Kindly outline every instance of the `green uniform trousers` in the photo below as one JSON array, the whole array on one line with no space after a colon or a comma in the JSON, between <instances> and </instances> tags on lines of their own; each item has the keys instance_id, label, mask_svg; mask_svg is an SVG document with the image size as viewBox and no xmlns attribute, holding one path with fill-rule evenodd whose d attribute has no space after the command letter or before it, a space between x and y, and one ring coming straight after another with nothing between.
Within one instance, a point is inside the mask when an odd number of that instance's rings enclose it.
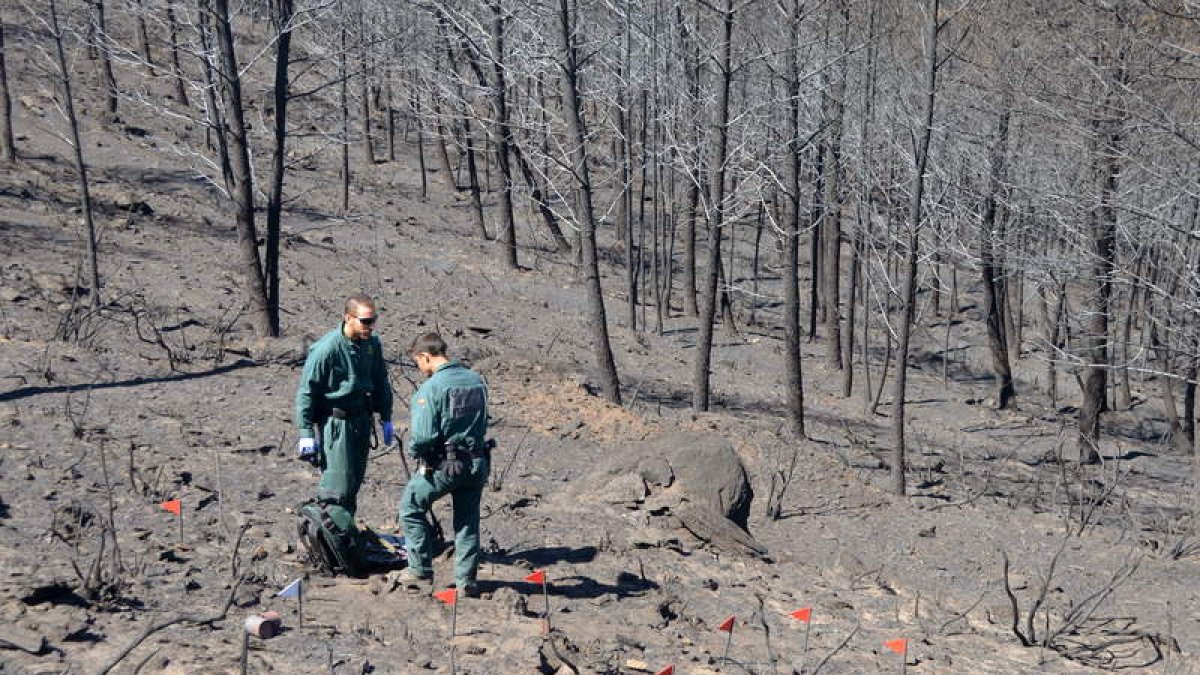
<instances>
[{"instance_id":1,"label":"green uniform trousers","mask_svg":"<svg viewBox=\"0 0 1200 675\"><path fill-rule=\"evenodd\" d=\"M435 501L447 494L452 495L453 509L453 525L455 537L455 580L458 588L475 583L479 564L480 540L480 507L483 489L487 482L490 468L490 460L485 457L476 457L464 463L464 471L454 479L439 470L426 475L422 472L415 473L407 483L401 502L400 515L406 537L407 563L413 572L426 576L432 573L433 538L431 525L426 515Z\"/></svg>"},{"instance_id":2,"label":"green uniform trousers","mask_svg":"<svg viewBox=\"0 0 1200 675\"><path fill-rule=\"evenodd\" d=\"M347 419L329 418L322 427L322 450L325 456L325 466L318 486L317 497L319 501L337 504L345 508L353 517L356 512L357 496L364 478L369 454L373 420L372 416L364 414Z\"/></svg>"}]
</instances>

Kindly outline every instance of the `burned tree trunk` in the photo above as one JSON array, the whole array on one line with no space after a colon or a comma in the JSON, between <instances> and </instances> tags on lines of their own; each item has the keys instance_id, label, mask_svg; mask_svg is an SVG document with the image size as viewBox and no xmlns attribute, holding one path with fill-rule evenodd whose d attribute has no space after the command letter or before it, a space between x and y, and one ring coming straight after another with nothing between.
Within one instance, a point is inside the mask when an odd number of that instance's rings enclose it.
<instances>
[{"instance_id":1,"label":"burned tree trunk","mask_svg":"<svg viewBox=\"0 0 1200 675\"><path fill-rule=\"evenodd\" d=\"M587 132L585 120L582 113L578 86L579 68L576 40L575 20L568 0L559 0L560 37L562 42L562 82L571 166L577 186L578 202L581 210L580 225L580 242L594 353L602 393L605 399L616 404L621 404L619 381L609 339L596 243L596 224L586 144Z\"/></svg>"},{"instance_id":2,"label":"burned tree trunk","mask_svg":"<svg viewBox=\"0 0 1200 675\"><path fill-rule=\"evenodd\" d=\"M55 54L59 71L63 110L69 126L71 142L79 186L79 196L84 220L86 267L90 289L90 303L93 308L100 307L100 280L98 268L97 240L90 194L87 166L84 160L80 134L78 117L75 109L70 71L63 43L63 32L59 22L57 0L50 0L48 21L55 48Z\"/></svg>"},{"instance_id":3,"label":"burned tree trunk","mask_svg":"<svg viewBox=\"0 0 1200 675\"><path fill-rule=\"evenodd\" d=\"M693 371L693 410L700 412L709 410L711 357L718 296L718 280L721 264L721 245L724 210L726 162L728 147L729 102L732 78L732 36L734 25L734 0L726 0L721 15L722 33L718 95L714 128L715 142L709 172L712 215L709 220L708 243L708 257L701 297L699 331Z\"/></svg>"},{"instance_id":4,"label":"burned tree trunk","mask_svg":"<svg viewBox=\"0 0 1200 675\"><path fill-rule=\"evenodd\" d=\"M912 328L916 292L919 239L922 217L922 204L933 124L938 69L937 40L940 28L939 0L929 0L926 21L924 72L923 108L908 211L908 243L904 269L904 278L896 364L896 375L893 392L893 414L891 434L893 443L891 469L892 493L903 496L906 492L906 451L905 422L909 344Z\"/></svg>"},{"instance_id":5,"label":"burned tree trunk","mask_svg":"<svg viewBox=\"0 0 1200 675\"><path fill-rule=\"evenodd\" d=\"M1116 226L1116 213L1113 203L1116 195L1119 172L1120 121L1112 118L1109 111L1103 118L1099 114L1093 119L1090 137L1092 178L1099 189L1098 203L1090 212L1088 247L1091 265L1086 301L1087 309L1081 340L1086 366L1083 378L1082 399L1078 415L1078 459L1081 464L1099 463L1100 416L1105 408L1109 359L1109 323L1112 293L1112 280L1115 266Z\"/></svg>"},{"instance_id":6,"label":"burned tree trunk","mask_svg":"<svg viewBox=\"0 0 1200 675\"><path fill-rule=\"evenodd\" d=\"M279 258L287 131L287 108L289 97L289 63L295 0L272 0L271 7L272 18L277 34L273 95L274 109L273 137L270 184L267 207L266 243L264 261L268 312L272 325L279 327L280 287Z\"/></svg>"},{"instance_id":7,"label":"burned tree trunk","mask_svg":"<svg viewBox=\"0 0 1200 675\"><path fill-rule=\"evenodd\" d=\"M261 336L278 336L278 319L271 316L260 258L258 254L251 166L242 98L240 74L228 8L228 0L212 0L216 24L216 35L220 56L222 87L225 98L226 125L224 130L230 152L230 164L232 181L231 194L235 207L241 272L251 319L257 334Z\"/></svg>"},{"instance_id":8,"label":"burned tree trunk","mask_svg":"<svg viewBox=\"0 0 1200 675\"><path fill-rule=\"evenodd\" d=\"M998 286L1004 274L1004 268L997 263L995 252L995 234L998 217L1000 193L1003 188L1005 169L1005 155L1009 129L1010 111L1006 105L999 118L996 137L991 151L989 184L980 231L980 247L981 273L986 315L986 324L994 373L998 383L996 400L998 409L1006 409L1011 406L1015 393L1008 346L1001 291Z\"/></svg>"}]
</instances>

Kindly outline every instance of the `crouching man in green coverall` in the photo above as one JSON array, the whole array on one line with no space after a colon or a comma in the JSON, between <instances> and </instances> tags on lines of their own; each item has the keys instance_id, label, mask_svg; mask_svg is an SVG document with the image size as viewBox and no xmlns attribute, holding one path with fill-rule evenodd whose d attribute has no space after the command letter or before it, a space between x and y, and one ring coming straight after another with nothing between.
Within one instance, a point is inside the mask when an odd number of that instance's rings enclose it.
<instances>
[{"instance_id":1,"label":"crouching man in green coverall","mask_svg":"<svg viewBox=\"0 0 1200 675\"><path fill-rule=\"evenodd\" d=\"M335 518L352 524L357 505L357 496L365 475L372 433L373 415L379 414L384 446L392 445L394 435L392 416L393 396L379 339L373 335L377 314L374 302L364 295L347 298L342 324L325 335L310 347L296 395L296 423L299 429L298 453L301 459L322 468L322 475L318 486L317 501L346 511ZM314 427L320 430L319 437L314 431Z\"/></svg>"},{"instance_id":2,"label":"crouching man in green coverall","mask_svg":"<svg viewBox=\"0 0 1200 675\"><path fill-rule=\"evenodd\" d=\"M480 546L479 528L481 496L490 470L490 448L486 441L488 389L478 374L446 356L447 345L437 333L430 333L417 337L408 353L427 380L412 397L409 454L418 461L418 468L407 484L401 501L400 514L406 540L408 566L401 576L406 585L419 588L432 580L432 529L426 515L436 500L448 494L452 496L455 539L455 585L461 595L474 596L479 592L476 584Z\"/></svg>"}]
</instances>

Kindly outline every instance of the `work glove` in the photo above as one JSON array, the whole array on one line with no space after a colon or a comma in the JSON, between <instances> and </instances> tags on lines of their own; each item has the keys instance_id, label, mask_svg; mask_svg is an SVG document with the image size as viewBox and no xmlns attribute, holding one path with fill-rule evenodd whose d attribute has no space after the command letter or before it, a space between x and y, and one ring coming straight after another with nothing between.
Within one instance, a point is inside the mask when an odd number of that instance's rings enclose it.
<instances>
[{"instance_id":1,"label":"work glove","mask_svg":"<svg viewBox=\"0 0 1200 675\"><path fill-rule=\"evenodd\" d=\"M457 457L455 453L449 452L443 463L442 468L443 473L449 478L454 478L460 475L464 470L464 463Z\"/></svg>"},{"instance_id":2,"label":"work glove","mask_svg":"<svg viewBox=\"0 0 1200 675\"><path fill-rule=\"evenodd\" d=\"M316 466L320 463L320 448L316 438L301 438L298 442L297 447L299 459Z\"/></svg>"},{"instance_id":3,"label":"work glove","mask_svg":"<svg viewBox=\"0 0 1200 675\"><path fill-rule=\"evenodd\" d=\"M389 421L383 421L381 424L383 439L383 443L385 447L391 446L393 443L395 438L393 422Z\"/></svg>"}]
</instances>

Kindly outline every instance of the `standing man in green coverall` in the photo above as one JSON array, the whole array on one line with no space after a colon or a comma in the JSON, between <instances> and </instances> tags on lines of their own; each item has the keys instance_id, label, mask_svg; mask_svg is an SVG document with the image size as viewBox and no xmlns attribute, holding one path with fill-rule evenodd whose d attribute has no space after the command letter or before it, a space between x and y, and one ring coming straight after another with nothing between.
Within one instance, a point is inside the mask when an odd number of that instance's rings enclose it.
<instances>
[{"instance_id":1,"label":"standing man in green coverall","mask_svg":"<svg viewBox=\"0 0 1200 675\"><path fill-rule=\"evenodd\" d=\"M479 532L481 496L490 470L490 444L486 442L488 389L479 375L447 356L447 345L437 333L429 333L416 338L408 353L427 380L412 397L409 454L417 460L419 467L407 484L401 501L400 514L406 540L408 566L400 577L408 586L419 588L432 580L432 529L426 515L436 500L448 494L452 495L455 539L455 585L461 595L472 596L479 594L476 582L480 551Z\"/></svg>"},{"instance_id":2,"label":"standing man in green coverall","mask_svg":"<svg viewBox=\"0 0 1200 675\"><path fill-rule=\"evenodd\" d=\"M298 451L300 458L323 468L317 494L318 502L343 508L352 525L357 505L357 496L365 475L372 433L373 415L379 414L384 446L391 445L394 439L392 416L393 395L387 373L380 340L372 334L378 313L370 297L355 296L346 300L342 324L325 335L310 347L296 395L296 423L299 429ZM319 438L313 427L320 428Z\"/></svg>"}]
</instances>

